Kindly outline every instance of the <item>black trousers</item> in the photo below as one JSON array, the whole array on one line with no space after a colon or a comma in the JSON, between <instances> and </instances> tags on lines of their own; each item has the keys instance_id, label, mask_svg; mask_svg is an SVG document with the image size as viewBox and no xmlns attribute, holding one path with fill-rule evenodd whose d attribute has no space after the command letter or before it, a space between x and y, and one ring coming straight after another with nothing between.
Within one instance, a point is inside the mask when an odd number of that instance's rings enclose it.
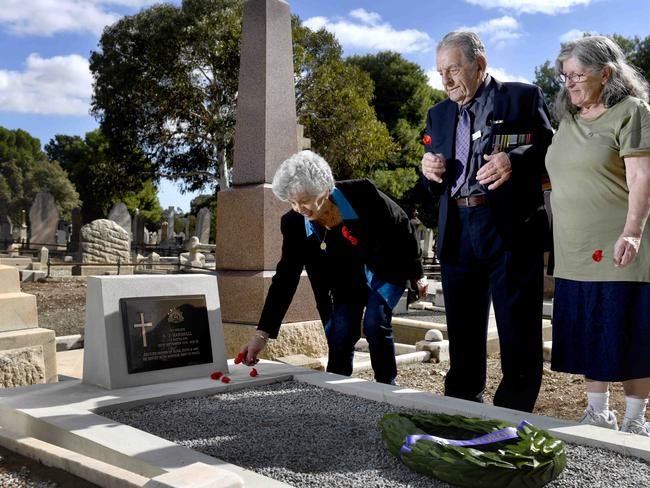
<instances>
[{"instance_id":1,"label":"black trousers","mask_svg":"<svg viewBox=\"0 0 650 488\"><path fill-rule=\"evenodd\" d=\"M457 254L441 263L442 280L450 349L450 368L445 381L445 395L474 401L482 402L486 383L486 350L488 318L491 296L494 307L499 337L503 378L494 396L495 405L523 411L532 411L539 392L543 370L542 331L543 266L542 246L534 242L517 250L505 249L487 206L453 209L457 213L445 232L454 232L457 239Z\"/></svg>"}]
</instances>

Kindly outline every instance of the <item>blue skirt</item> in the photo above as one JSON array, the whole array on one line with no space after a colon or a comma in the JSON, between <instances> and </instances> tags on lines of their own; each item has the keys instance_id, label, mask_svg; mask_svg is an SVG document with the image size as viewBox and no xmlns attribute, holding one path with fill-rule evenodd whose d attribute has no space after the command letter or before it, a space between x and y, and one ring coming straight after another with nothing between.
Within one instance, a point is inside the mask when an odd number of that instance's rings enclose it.
<instances>
[{"instance_id":1,"label":"blue skirt","mask_svg":"<svg viewBox=\"0 0 650 488\"><path fill-rule=\"evenodd\" d=\"M650 283L640 282L583 282L556 278L553 311L553 339L551 368L556 371L583 375L589 379L597 381L620 381L650 377Z\"/></svg>"}]
</instances>

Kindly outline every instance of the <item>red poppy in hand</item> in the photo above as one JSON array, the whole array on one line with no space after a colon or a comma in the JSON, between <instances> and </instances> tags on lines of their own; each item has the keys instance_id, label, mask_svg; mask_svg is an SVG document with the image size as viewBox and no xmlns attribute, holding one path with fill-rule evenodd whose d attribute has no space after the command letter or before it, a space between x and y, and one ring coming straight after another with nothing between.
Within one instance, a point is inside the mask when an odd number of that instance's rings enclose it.
<instances>
[{"instance_id":1,"label":"red poppy in hand","mask_svg":"<svg viewBox=\"0 0 650 488\"><path fill-rule=\"evenodd\" d=\"M242 363L245 358L245 357L244 353L240 352L235 358L234 360L234 364L238 364Z\"/></svg>"},{"instance_id":2,"label":"red poppy in hand","mask_svg":"<svg viewBox=\"0 0 650 488\"><path fill-rule=\"evenodd\" d=\"M342 226L342 235L353 245L357 245L358 243L358 239L352 235L347 227L348 226Z\"/></svg>"},{"instance_id":3,"label":"red poppy in hand","mask_svg":"<svg viewBox=\"0 0 650 488\"><path fill-rule=\"evenodd\" d=\"M252 368L249 374L252 377L256 377L258 374L257 370L255 369L257 368Z\"/></svg>"},{"instance_id":4,"label":"red poppy in hand","mask_svg":"<svg viewBox=\"0 0 650 488\"><path fill-rule=\"evenodd\" d=\"M224 375L220 372L218 371L211 373L210 378L213 380L218 380Z\"/></svg>"},{"instance_id":5,"label":"red poppy in hand","mask_svg":"<svg viewBox=\"0 0 650 488\"><path fill-rule=\"evenodd\" d=\"M602 260L603 256L603 251L599 249L598 249L592 254L592 258L595 262L599 262Z\"/></svg>"},{"instance_id":6,"label":"red poppy in hand","mask_svg":"<svg viewBox=\"0 0 650 488\"><path fill-rule=\"evenodd\" d=\"M231 381L229 377L225 376L224 375L221 379L222 382L225 383L229 383Z\"/></svg>"},{"instance_id":7,"label":"red poppy in hand","mask_svg":"<svg viewBox=\"0 0 650 488\"><path fill-rule=\"evenodd\" d=\"M423 137L422 141L424 145L428 145L431 144L432 140L431 136L429 134L425 134Z\"/></svg>"}]
</instances>

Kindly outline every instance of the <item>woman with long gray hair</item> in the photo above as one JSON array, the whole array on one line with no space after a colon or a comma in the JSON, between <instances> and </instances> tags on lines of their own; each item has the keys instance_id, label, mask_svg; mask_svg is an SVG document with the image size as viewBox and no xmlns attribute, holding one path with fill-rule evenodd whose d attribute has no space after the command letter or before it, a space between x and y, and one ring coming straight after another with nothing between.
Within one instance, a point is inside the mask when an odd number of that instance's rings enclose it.
<instances>
[{"instance_id":1,"label":"woman with long gray hair","mask_svg":"<svg viewBox=\"0 0 650 488\"><path fill-rule=\"evenodd\" d=\"M354 346L359 339L362 324L368 342L372 367L377 382L394 384L397 373L391 323L392 311L405 290L408 280L422 294L426 293L427 284L423 274L420 248L413 225L400 207L367 180L334 181L330 167L322 157L310 151L302 151L285 160L274 175L272 189L277 198L290 204L292 209L281 218L281 230L283 237L282 254L270 286L256 332L240 352L245 364L253 365L269 339L277 338L281 324L296 291L303 268L307 272L325 331L329 350L327 371L348 376L352 373Z\"/></svg>"},{"instance_id":2,"label":"woman with long gray hair","mask_svg":"<svg viewBox=\"0 0 650 488\"><path fill-rule=\"evenodd\" d=\"M563 85L557 96L555 110L560 124L547 153L546 164L551 179L555 267L552 364L553 370L585 375L588 405L580 422L612 429L618 429L616 414L609 409L609 382L622 381L626 396L626 409L620 430L650 437L650 424L644 419L650 389L650 232L644 231L650 212L650 108L648 104L648 83L626 60L621 48L608 37L590 36L564 44L556 61L557 76Z\"/></svg>"}]
</instances>

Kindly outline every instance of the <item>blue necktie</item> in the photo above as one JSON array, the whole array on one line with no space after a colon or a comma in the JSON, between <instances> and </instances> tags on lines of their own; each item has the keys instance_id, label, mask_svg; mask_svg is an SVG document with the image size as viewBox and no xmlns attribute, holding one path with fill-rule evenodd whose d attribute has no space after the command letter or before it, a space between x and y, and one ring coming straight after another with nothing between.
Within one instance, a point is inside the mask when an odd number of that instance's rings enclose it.
<instances>
[{"instance_id":1,"label":"blue necktie","mask_svg":"<svg viewBox=\"0 0 650 488\"><path fill-rule=\"evenodd\" d=\"M456 163L455 181L451 189L451 194L453 197L466 180L466 168L468 161L470 146L470 140L471 124L469 112L466 107L461 107L459 115L459 119L456 130L455 153L455 165Z\"/></svg>"}]
</instances>

